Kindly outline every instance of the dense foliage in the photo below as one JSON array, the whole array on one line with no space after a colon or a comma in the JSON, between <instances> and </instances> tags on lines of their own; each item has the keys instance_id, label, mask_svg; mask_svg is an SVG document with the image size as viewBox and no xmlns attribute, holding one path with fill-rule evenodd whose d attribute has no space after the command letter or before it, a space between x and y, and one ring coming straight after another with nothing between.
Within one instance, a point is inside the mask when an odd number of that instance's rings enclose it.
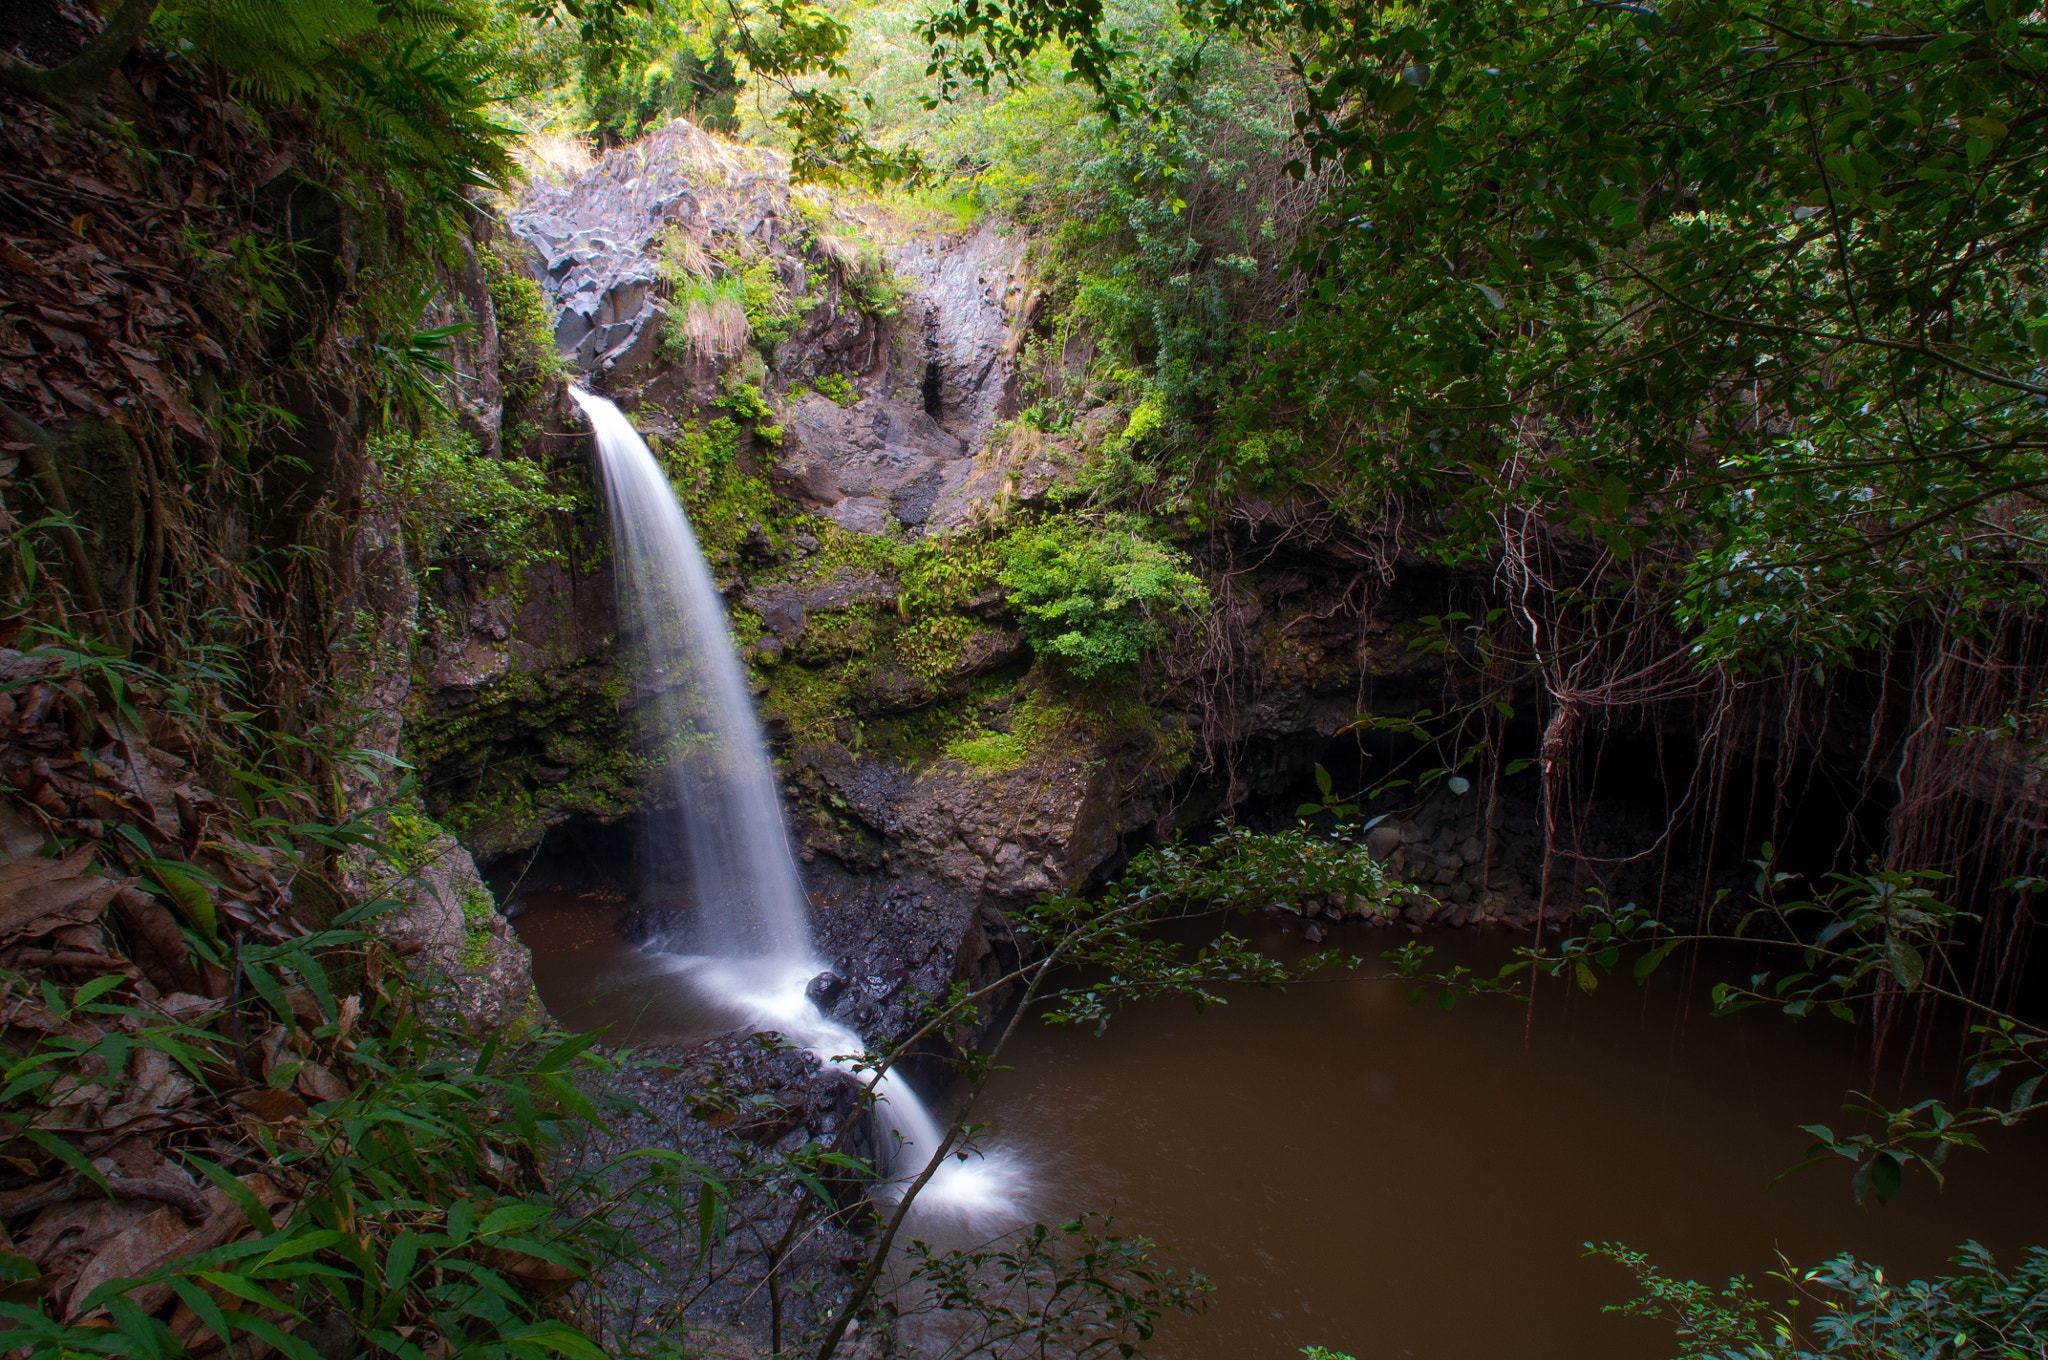
<instances>
[{"instance_id":1,"label":"dense foliage","mask_svg":"<svg viewBox=\"0 0 2048 1360\"><path fill-rule=\"evenodd\" d=\"M1831 1360L1835 1357L1906 1356L1944 1353L1968 1360L2034 1354L2048 1339L2048 1251L2035 1247L2014 1270L2001 1270L1985 1248L1969 1242L1954 1259L1957 1273L1928 1280L1894 1281L1879 1267L1844 1254L1817 1268L1786 1273L1780 1278L1819 1309L1810 1320L1776 1308L1740 1276L1721 1289L1665 1277L1640 1253L1610 1244L1592 1249L1631 1270L1644 1293L1611 1311L1664 1318L1672 1323L1683 1356L1735 1360Z\"/></svg>"},{"instance_id":2,"label":"dense foliage","mask_svg":"<svg viewBox=\"0 0 2048 1360\"><path fill-rule=\"evenodd\" d=\"M1061 519L1017 531L1003 540L1004 563L998 575L1025 632L1039 649L1060 659L1078 675L1087 677L1134 665L1142 653L1164 641L1164 621L1174 613L1205 606L1208 596L1199 579L1184 568L1185 558L1126 524L1099 524Z\"/></svg>"}]
</instances>

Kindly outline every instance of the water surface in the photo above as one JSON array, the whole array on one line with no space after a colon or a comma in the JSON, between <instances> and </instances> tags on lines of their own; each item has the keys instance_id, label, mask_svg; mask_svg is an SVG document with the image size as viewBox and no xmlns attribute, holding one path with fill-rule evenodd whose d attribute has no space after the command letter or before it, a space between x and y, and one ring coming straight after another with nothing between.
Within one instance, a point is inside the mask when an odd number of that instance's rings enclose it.
<instances>
[{"instance_id":1,"label":"water surface","mask_svg":"<svg viewBox=\"0 0 2048 1360\"><path fill-rule=\"evenodd\" d=\"M1915 1173L1892 1206L1857 1209L1849 1195L1846 1163L1772 1180L1802 1157L1808 1122L1846 1124L1841 1093L1867 1079L1866 1057L1848 1026L1758 1012L1713 1019L1703 1007L1712 968L1747 970L1748 960L1722 957L1690 977L1677 959L1645 987L1611 981L1592 996L1548 986L1533 1012L1518 1000L1466 1000L1451 1011L1407 1005L1405 983L1342 981L1238 992L1203 1015L1181 1000L1146 1003L1120 1012L1102 1035L1026 1022L974 1113L1033 1171L1032 1212L1048 1220L1099 1209L1173 1249L1163 1259L1207 1274L1218 1286L1205 1316L1168 1319L1146 1353L1161 1360L1279 1360L1314 1342L1369 1360L1660 1360L1677 1352L1668 1327L1600 1311L1632 1291L1619 1266L1583 1257L1582 1242L1617 1240L1650 1254L1668 1273L1715 1280L1776 1269L1780 1250L1801 1265L1850 1249L1909 1275L1938 1270L1955 1244L1974 1236L2008 1259L2048 1235L2048 1136L2027 1128L1953 1162L1946 1189ZM542 1000L572 1029L612 1022L618 1035L645 1042L702 1035L738 1022L701 1002L612 931L616 890L523 892L515 926L532 948ZM1442 961L1492 967L1509 947L1505 937L1453 932L1430 936ZM1326 943L1371 956L1408 940L1406 932L1344 927ZM1284 955L1306 946L1264 917L1247 927L1261 945Z\"/></svg>"},{"instance_id":2,"label":"water surface","mask_svg":"<svg viewBox=\"0 0 2048 1360\"><path fill-rule=\"evenodd\" d=\"M1686 978L1676 961L1646 987L1612 981L1591 997L1551 986L1534 1008L1497 998L1410 1008L1401 982L1348 982L1233 992L1229 1004L1198 1015L1187 1002L1146 1003L1119 1014L1104 1034L1027 1025L975 1111L1030 1153L1045 1187L1039 1216L1113 1207L1119 1227L1174 1246L1167 1260L1201 1270L1218 1284L1206 1316L1167 1320L1147 1354L1172 1360L1255 1360L1322 1343L1365 1360L1554 1360L1676 1355L1669 1328L1600 1311L1632 1292L1621 1267L1582 1255L1584 1241L1619 1241L1646 1252L1669 1273L1715 1281L1777 1269L1777 1251L1804 1265L1850 1249L1908 1274L1938 1270L1955 1244L1974 1236L2008 1259L2048 1236L2048 1139L2030 1129L1953 1163L1945 1190L1915 1174L1894 1204L1860 1211L1850 1199L1847 1162L1774 1181L1810 1143L1798 1123L1846 1123L1840 1092L1866 1079L1865 1061L1848 1026L1754 1012L1718 1019L1704 1014L1705 977ZM1433 937L1443 962L1498 963L1507 943L1457 932ZM1405 941L1407 933L1346 927L1326 943L1370 955ZM1261 943L1282 954L1302 946L1269 925Z\"/></svg>"}]
</instances>

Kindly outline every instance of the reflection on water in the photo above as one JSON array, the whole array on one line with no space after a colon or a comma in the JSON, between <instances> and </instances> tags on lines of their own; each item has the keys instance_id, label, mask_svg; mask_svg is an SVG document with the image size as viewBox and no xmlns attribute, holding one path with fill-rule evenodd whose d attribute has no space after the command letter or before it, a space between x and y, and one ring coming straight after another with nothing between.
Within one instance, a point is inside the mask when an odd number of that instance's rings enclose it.
<instances>
[{"instance_id":1,"label":"reflection on water","mask_svg":"<svg viewBox=\"0 0 2048 1360\"><path fill-rule=\"evenodd\" d=\"M740 1008L677 983L673 957L644 952L618 935L617 926L625 894L609 885L578 891L560 888L527 888L517 894L511 924L533 955L535 984L543 1003L558 1022L573 1033L605 1028L607 1043L651 1043L695 1039L739 1027L747 1021Z\"/></svg>"},{"instance_id":2,"label":"reflection on water","mask_svg":"<svg viewBox=\"0 0 2048 1360\"><path fill-rule=\"evenodd\" d=\"M1550 989L1541 996L1526 1046L1527 1007L1499 999L1410 1009L1401 983L1329 983L1241 993L1203 1015L1184 1002L1144 1004L1118 1015L1104 1034L1027 1026L976 1110L1041 1168L1041 1216L1111 1207L1119 1227L1173 1246L1166 1262L1205 1272L1219 1285L1206 1316L1167 1320L1146 1354L1166 1360L1279 1360L1314 1342L1366 1359L1516 1360L1665 1357L1677 1352L1668 1328L1599 1311L1631 1292L1619 1267L1581 1255L1584 1241L1620 1241L1647 1252L1668 1272L1714 1281L1773 1270L1779 1249L1801 1265L1850 1249L1913 1275L1938 1269L1956 1244L1975 1236L2008 1260L2048 1234L2048 1140L2035 1129L1953 1162L1946 1190L1916 1176L1893 1205L1859 1211L1848 1198L1847 1162L1770 1183L1804 1154L1798 1123L1847 1122L1835 1093L1863 1079L1848 1027L1752 1012L1719 1020L1703 1014L1706 981L1673 965L1644 988L1612 981L1592 997ZM1437 938L1440 961L1497 964L1506 945L1461 934ZM1372 956L1409 937L1347 926L1326 943ZM1260 943L1283 952L1301 945L1276 930Z\"/></svg>"},{"instance_id":3,"label":"reflection on water","mask_svg":"<svg viewBox=\"0 0 2048 1360\"><path fill-rule=\"evenodd\" d=\"M1804 1153L1800 1122L1848 1123L1837 1095L1865 1077L1848 1027L1754 1012L1719 1020L1705 1015L1706 979L1675 960L1646 987L1611 981L1592 996L1546 989L1534 1011L1505 999L1409 1008L1403 983L1309 983L1280 993L1249 989L1199 1016L1184 1002L1147 1003L1119 1013L1104 1034L1024 1025L974 1115L994 1124L985 1141L1027 1159L1036 1174L1031 1210L1052 1222L1084 1210L1113 1210L1119 1228L1171 1245L1165 1261L1205 1272L1219 1285L1207 1315L1166 1321L1146 1353L1160 1360L1279 1360L1314 1342L1369 1360L1662 1360L1676 1351L1668 1328L1600 1312L1631 1291L1619 1267L1582 1256L1582 1242L1617 1240L1649 1253L1667 1273L1713 1281L1775 1269L1778 1250L1802 1265L1851 1249L1904 1274L1938 1271L1952 1247L1974 1236L2007 1260L2048 1234L2048 1137L2028 1128L1953 1162L1945 1190L1916 1175L1892 1206L1859 1211L1849 1200L1845 1163L1770 1182ZM532 950L541 999L572 1030L611 1024L614 1042L703 1036L744 1022L674 984L674 960L642 954L616 936L617 894L524 891L514 925ZM1492 968L1507 942L1464 933L1435 937L1440 961ZM1372 956L1409 936L1344 926L1324 943ZM1305 947L1275 926L1259 944L1282 954Z\"/></svg>"}]
</instances>

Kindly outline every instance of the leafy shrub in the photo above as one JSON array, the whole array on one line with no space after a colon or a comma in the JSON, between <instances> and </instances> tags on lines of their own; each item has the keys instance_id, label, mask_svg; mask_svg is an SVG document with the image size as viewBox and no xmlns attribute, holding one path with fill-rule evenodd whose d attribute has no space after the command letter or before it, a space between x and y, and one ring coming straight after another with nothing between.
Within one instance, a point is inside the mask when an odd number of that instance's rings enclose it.
<instances>
[{"instance_id":1,"label":"leafy shrub","mask_svg":"<svg viewBox=\"0 0 2048 1360\"><path fill-rule=\"evenodd\" d=\"M1125 875L1126 881L1185 902L1227 909L1296 903L1307 897L1326 896L1350 906L1388 902L1400 888L1384 865L1372 856L1364 842L1302 826L1271 833L1256 833L1240 825L1196 846L1178 842L1142 849L1133 859Z\"/></svg>"},{"instance_id":2,"label":"leafy shrub","mask_svg":"<svg viewBox=\"0 0 2048 1360\"><path fill-rule=\"evenodd\" d=\"M842 276L846 287L863 309L876 316L886 318L895 316L912 290L897 275L879 246L871 246L861 252L854 262L844 267Z\"/></svg>"},{"instance_id":3,"label":"leafy shrub","mask_svg":"<svg viewBox=\"0 0 2048 1360\"><path fill-rule=\"evenodd\" d=\"M499 348L499 370L504 400L508 409L521 409L538 398L547 379L563 371L564 366L554 344L551 315L538 282L525 271L516 253L525 248L504 231L491 249L483 252L481 259L497 327Z\"/></svg>"},{"instance_id":4,"label":"leafy shrub","mask_svg":"<svg viewBox=\"0 0 2048 1360\"><path fill-rule=\"evenodd\" d=\"M764 258L747 265L736 252L727 252L719 257L736 281L740 298L754 342L763 352L772 356L774 347L788 337L802 317L785 291L777 265L772 259Z\"/></svg>"},{"instance_id":5,"label":"leafy shrub","mask_svg":"<svg viewBox=\"0 0 2048 1360\"><path fill-rule=\"evenodd\" d=\"M936 680L952 671L965 647L980 627L975 620L957 615L940 614L924 619L900 631L894 639L895 649L913 673L926 680Z\"/></svg>"},{"instance_id":6,"label":"leafy shrub","mask_svg":"<svg viewBox=\"0 0 2048 1360\"><path fill-rule=\"evenodd\" d=\"M416 800L395 804L387 813L385 844L391 864L402 873L416 871L427 863L436 844L446 834L443 828L426 816Z\"/></svg>"},{"instance_id":7,"label":"leafy shrub","mask_svg":"<svg viewBox=\"0 0 2048 1360\"><path fill-rule=\"evenodd\" d=\"M545 473L538 465L519 458L491 458L476 452L472 442L441 420L416 433L394 431L377 437L370 444L387 491L421 560L430 561L461 551L495 565L518 566L559 559L548 532L545 517L552 511L570 509L570 501L547 487Z\"/></svg>"},{"instance_id":8,"label":"leafy shrub","mask_svg":"<svg viewBox=\"0 0 2048 1360\"><path fill-rule=\"evenodd\" d=\"M1078 676L1089 677L1134 665L1142 654L1165 640L1163 619L1208 605L1206 586L1187 569L1187 555L1143 536L1129 519L1120 518L1104 524L1062 519L1026 528L1002 541L1003 563L998 576L1019 616L1020 626L1036 649L1061 659Z\"/></svg>"},{"instance_id":9,"label":"leafy shrub","mask_svg":"<svg viewBox=\"0 0 2048 1360\"><path fill-rule=\"evenodd\" d=\"M1612 1243L1588 1246L1589 1254L1604 1256L1630 1269L1643 1293L1606 1311L1669 1320L1685 1357L1721 1357L1727 1360L1835 1360L1839 1357L1915 1356L2010 1357L2041 1354L2048 1339L2048 1249L2034 1247L2010 1274L2000 1270L1988 1250L1970 1241L1955 1255L1956 1275L1895 1283L1881 1269L1844 1254L1820 1267L1780 1276L1819 1306L1803 1328L1765 1302L1745 1279L1736 1276L1725 1290L1663 1276L1643 1254Z\"/></svg>"},{"instance_id":10,"label":"leafy shrub","mask_svg":"<svg viewBox=\"0 0 2048 1360\"><path fill-rule=\"evenodd\" d=\"M851 406L859 400L858 394L844 375L836 373L827 373L814 378L810 384L812 389L827 397L842 408Z\"/></svg>"}]
</instances>

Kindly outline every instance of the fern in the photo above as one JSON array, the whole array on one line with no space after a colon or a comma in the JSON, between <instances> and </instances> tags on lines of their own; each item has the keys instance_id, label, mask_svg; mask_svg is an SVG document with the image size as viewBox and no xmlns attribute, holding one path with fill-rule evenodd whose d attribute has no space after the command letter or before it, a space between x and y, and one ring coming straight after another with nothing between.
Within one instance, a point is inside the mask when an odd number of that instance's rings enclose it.
<instances>
[{"instance_id":1,"label":"fern","mask_svg":"<svg viewBox=\"0 0 2048 1360\"><path fill-rule=\"evenodd\" d=\"M348 155L380 167L410 196L453 202L468 188L502 185L513 171L507 147L516 130L492 116L491 107L511 92L514 73L501 57L482 50L474 38L489 17L481 6L423 0L376 3L365 0L174 0L158 8L152 32L163 46L214 69L229 92L247 105L303 108Z\"/></svg>"}]
</instances>

